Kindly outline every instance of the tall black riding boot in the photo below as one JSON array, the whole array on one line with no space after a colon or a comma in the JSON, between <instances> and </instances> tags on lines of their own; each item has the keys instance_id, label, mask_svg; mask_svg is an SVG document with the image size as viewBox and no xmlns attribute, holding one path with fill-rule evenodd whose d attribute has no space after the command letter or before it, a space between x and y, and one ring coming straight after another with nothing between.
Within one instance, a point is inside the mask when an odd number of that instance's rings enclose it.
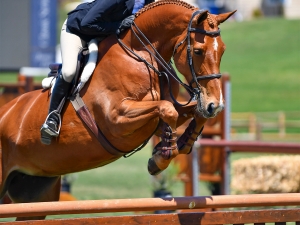
<instances>
[{"instance_id":1,"label":"tall black riding boot","mask_svg":"<svg viewBox=\"0 0 300 225\"><path fill-rule=\"evenodd\" d=\"M60 112L62 107L64 103L62 100L66 97L69 92L70 86L71 88L71 83L66 82L63 78L61 74L57 78L56 82L51 95L50 104L48 115L45 122L42 126L40 130L41 132L41 141L42 143L47 145L51 144L51 141L52 137L56 137L59 135L61 124L61 119Z\"/></svg>"}]
</instances>

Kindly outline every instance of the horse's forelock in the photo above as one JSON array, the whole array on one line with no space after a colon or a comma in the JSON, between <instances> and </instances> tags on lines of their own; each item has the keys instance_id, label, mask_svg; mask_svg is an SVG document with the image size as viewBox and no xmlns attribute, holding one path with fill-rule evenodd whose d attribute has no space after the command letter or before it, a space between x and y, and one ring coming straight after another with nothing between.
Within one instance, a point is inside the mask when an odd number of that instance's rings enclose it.
<instances>
[{"instance_id":1,"label":"horse's forelock","mask_svg":"<svg viewBox=\"0 0 300 225\"><path fill-rule=\"evenodd\" d=\"M180 0L159 0L161 1L156 1L147 5L136 13L135 16L137 17L143 13L149 10L150 9L154 8L158 6L169 4L172 4L185 7L186 8L191 10L195 10L196 8L188 3Z\"/></svg>"}]
</instances>

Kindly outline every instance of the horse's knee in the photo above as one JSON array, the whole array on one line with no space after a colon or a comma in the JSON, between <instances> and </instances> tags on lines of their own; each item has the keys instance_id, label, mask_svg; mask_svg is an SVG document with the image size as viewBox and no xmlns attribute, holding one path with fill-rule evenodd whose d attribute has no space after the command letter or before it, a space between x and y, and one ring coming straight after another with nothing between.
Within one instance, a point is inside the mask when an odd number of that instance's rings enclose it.
<instances>
[{"instance_id":1,"label":"horse's knee","mask_svg":"<svg viewBox=\"0 0 300 225\"><path fill-rule=\"evenodd\" d=\"M173 104L167 101L162 101L161 105L160 106L160 117L164 119L164 121L170 125L174 122L176 123L179 115L175 108L174 108Z\"/></svg>"}]
</instances>

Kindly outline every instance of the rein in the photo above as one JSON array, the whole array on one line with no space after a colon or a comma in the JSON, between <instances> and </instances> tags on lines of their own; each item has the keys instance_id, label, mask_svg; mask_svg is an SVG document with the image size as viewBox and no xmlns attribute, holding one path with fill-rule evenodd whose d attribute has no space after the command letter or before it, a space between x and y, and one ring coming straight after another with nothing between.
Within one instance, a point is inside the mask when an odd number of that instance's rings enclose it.
<instances>
[{"instance_id":1,"label":"rein","mask_svg":"<svg viewBox=\"0 0 300 225\"><path fill-rule=\"evenodd\" d=\"M181 106L185 106L189 104L193 99L197 99L201 92L201 86L198 81L198 80L221 78L221 73L215 74L211 74L200 76L196 76L195 69L194 71L193 61L191 53L191 32L201 33L209 36L220 35L220 28L216 31L207 31L203 29L196 28L192 28L192 21L195 16L199 14L204 12L206 10L198 10L194 11L188 25L187 35L183 40L174 47L172 58L180 45L187 41L187 58L192 76L193 77L192 81L188 85L181 81L173 68L171 64L166 62L149 40L138 27L134 21L131 26L131 30L135 36L144 47L148 53L156 59L158 63L165 71L161 72L145 59L136 53L123 43L119 36L117 34L117 39L120 45L132 54L138 59L143 62L156 73L160 76L159 77L165 76L168 82L168 84L170 95L175 104ZM173 77L180 85L184 87L191 97L187 103L183 104L179 103L175 98L172 93L171 85L169 80L169 76ZM151 51L141 39L139 35L145 40L149 46L153 49L154 53ZM191 84L196 83L197 88L193 88ZM134 26L137 32L133 29Z\"/></svg>"},{"instance_id":2,"label":"rein","mask_svg":"<svg viewBox=\"0 0 300 225\"><path fill-rule=\"evenodd\" d=\"M194 97L193 93L193 89L188 85L182 82L169 62L169 65L158 52L152 44L134 22L133 21L133 25L141 36L142 36L151 47L156 54L153 53L145 44L134 30L132 26L131 27L132 32L144 47L148 53L156 59L158 63L159 64L163 67L164 71L162 72L160 71L156 68L150 63L147 60L140 56L123 43L121 39L117 37L119 44L136 57L141 61L143 62L156 73L158 74L160 78L163 76L165 76L168 82L169 89L170 91L170 95L175 104L182 106L188 105ZM172 93L169 78L169 76L173 77L175 80L187 90L191 97L189 101L185 104L180 104L175 98Z\"/></svg>"}]
</instances>

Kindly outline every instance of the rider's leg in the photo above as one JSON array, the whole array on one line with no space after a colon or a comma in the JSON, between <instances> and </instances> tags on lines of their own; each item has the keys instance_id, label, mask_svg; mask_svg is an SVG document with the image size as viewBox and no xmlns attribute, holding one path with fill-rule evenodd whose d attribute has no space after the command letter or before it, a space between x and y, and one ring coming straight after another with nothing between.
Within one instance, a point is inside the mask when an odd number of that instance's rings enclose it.
<instances>
[{"instance_id":1,"label":"rider's leg","mask_svg":"<svg viewBox=\"0 0 300 225\"><path fill-rule=\"evenodd\" d=\"M42 143L47 144L51 144L52 137L57 137L59 134L59 129L60 119L59 112L57 112L58 107L62 108L62 100L68 93L70 89L72 80L73 80L76 71L77 65L78 54L86 44L80 37L71 33L66 27L66 20L62 26L61 35L61 45L62 61L63 65L61 74L58 77L52 92L51 97L49 111L49 115L46 120L41 129L41 139Z\"/></svg>"},{"instance_id":2,"label":"rider's leg","mask_svg":"<svg viewBox=\"0 0 300 225\"><path fill-rule=\"evenodd\" d=\"M62 62L62 73L64 80L68 82L72 82L73 79L76 71L78 58L78 55L81 51L86 45L87 43L80 38L80 37L76 35L71 33L66 27L67 19L62 27L60 42L61 46Z\"/></svg>"},{"instance_id":3,"label":"rider's leg","mask_svg":"<svg viewBox=\"0 0 300 225\"><path fill-rule=\"evenodd\" d=\"M59 135L60 113L59 107L61 110L62 106L61 104L64 97L66 97L69 91L71 84L71 83L66 82L62 76L63 75L59 75L56 80L51 96L49 109L48 114L48 116L45 122L42 126L41 129L42 143L46 144L50 144L51 142L51 137L56 137ZM46 137L48 137L48 141L47 139Z\"/></svg>"}]
</instances>

